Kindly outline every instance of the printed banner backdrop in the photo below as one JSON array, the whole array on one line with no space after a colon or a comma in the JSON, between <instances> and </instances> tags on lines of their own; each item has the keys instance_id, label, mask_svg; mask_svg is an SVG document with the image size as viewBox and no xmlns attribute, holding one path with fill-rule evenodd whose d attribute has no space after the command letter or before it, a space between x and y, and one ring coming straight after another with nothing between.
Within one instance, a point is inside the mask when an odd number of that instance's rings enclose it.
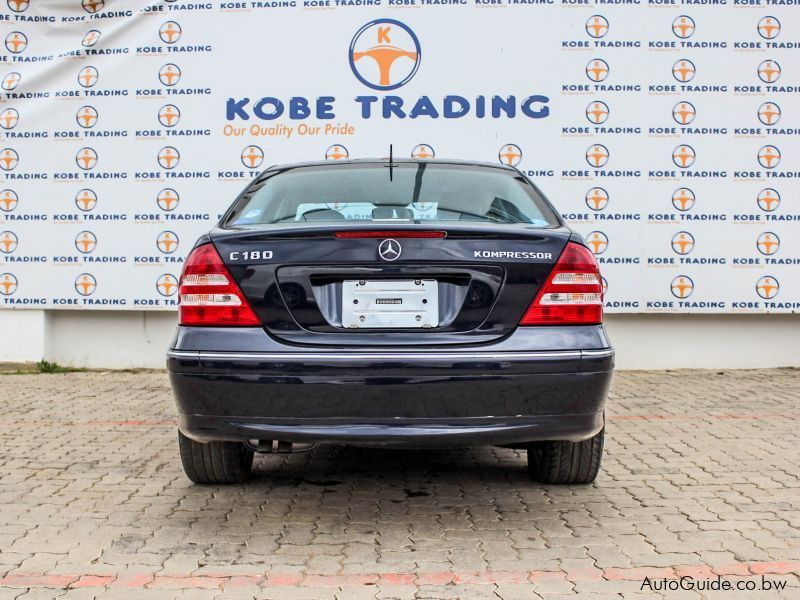
<instances>
[{"instance_id":1,"label":"printed banner backdrop","mask_svg":"<svg viewBox=\"0 0 800 600\"><path fill-rule=\"evenodd\" d=\"M174 309L182 259L252 177L269 164L311 160L387 156L390 142L396 155L510 162L530 176L591 246L602 266L608 312L794 312L800 305L800 0L214 0L0 0L2 101L0 107L0 305L4 308Z\"/></svg>"}]
</instances>

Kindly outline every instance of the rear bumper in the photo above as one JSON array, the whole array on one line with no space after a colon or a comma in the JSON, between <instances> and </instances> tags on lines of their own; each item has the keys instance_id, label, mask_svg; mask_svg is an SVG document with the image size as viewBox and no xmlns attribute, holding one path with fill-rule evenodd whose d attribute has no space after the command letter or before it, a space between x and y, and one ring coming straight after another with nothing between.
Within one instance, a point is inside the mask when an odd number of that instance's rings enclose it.
<instances>
[{"instance_id":1,"label":"rear bumper","mask_svg":"<svg viewBox=\"0 0 800 600\"><path fill-rule=\"evenodd\" d=\"M577 440L589 438L602 428L604 404L613 366L612 348L528 351L486 347L454 350L408 349L396 352L379 351L307 350L284 346L281 350L228 352L173 349L167 354L170 377L180 415L179 427L188 436L202 441L250 439L375 445L452 446L517 444L546 439Z\"/></svg>"},{"instance_id":2,"label":"rear bumper","mask_svg":"<svg viewBox=\"0 0 800 600\"><path fill-rule=\"evenodd\" d=\"M201 441L228 440L276 440L294 442L332 443L371 446L446 447L461 447L481 445L514 445L549 439L580 441L596 434L603 426L603 412L585 414L474 419L399 419L383 422L370 422L348 419L277 419L235 418L187 414L180 414L179 427L184 434Z\"/></svg>"}]
</instances>

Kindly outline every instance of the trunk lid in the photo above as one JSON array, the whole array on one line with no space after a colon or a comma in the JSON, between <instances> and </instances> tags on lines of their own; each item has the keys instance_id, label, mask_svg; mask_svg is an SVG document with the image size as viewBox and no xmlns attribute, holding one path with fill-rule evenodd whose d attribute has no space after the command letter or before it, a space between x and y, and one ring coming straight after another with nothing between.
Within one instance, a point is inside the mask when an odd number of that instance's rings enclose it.
<instances>
[{"instance_id":1,"label":"trunk lid","mask_svg":"<svg viewBox=\"0 0 800 600\"><path fill-rule=\"evenodd\" d=\"M374 346L432 345L487 342L506 336L514 330L570 238L570 229L559 227L547 229L522 225L452 224L385 226L373 222L368 224L295 225L213 230L210 236L227 267L270 334L288 342L307 345ZM353 289L364 289L368 297L373 282L393 282L380 287L401 291L384 294L378 301L400 303L409 286L429 284L428 297L435 313L435 327L369 328L348 328L342 323L353 322L349 306L342 306L342 297L353 298ZM404 237L434 231L444 232L445 237ZM337 237L337 234L373 235L377 237ZM390 250L382 256L379 250L382 243Z\"/></svg>"}]
</instances>

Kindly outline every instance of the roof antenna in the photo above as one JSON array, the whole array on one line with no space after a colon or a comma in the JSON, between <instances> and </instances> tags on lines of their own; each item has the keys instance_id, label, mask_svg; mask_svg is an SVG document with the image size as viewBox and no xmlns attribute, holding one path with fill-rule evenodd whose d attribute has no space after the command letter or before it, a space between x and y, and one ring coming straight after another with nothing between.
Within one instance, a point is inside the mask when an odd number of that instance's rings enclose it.
<instances>
[{"instance_id":1,"label":"roof antenna","mask_svg":"<svg viewBox=\"0 0 800 600\"><path fill-rule=\"evenodd\" d=\"M394 181L393 180L393 169L394 165L393 160L393 147L391 143L390 145L389 160L390 178L390 182Z\"/></svg>"}]
</instances>

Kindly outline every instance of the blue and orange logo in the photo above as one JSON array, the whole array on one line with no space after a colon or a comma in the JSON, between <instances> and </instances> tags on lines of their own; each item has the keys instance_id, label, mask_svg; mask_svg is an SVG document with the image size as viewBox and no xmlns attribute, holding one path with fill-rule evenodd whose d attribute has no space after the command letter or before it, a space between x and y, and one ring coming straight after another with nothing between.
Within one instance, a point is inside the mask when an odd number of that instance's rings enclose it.
<instances>
[{"instance_id":1,"label":"blue and orange logo","mask_svg":"<svg viewBox=\"0 0 800 600\"><path fill-rule=\"evenodd\" d=\"M96 165L98 161L98 154L93 148L85 147L78 150L75 160L80 169L86 171L93 169Z\"/></svg>"},{"instance_id":2,"label":"blue and orange logo","mask_svg":"<svg viewBox=\"0 0 800 600\"><path fill-rule=\"evenodd\" d=\"M767 169L772 169L778 166L781 160L781 152L776 146L770 145L765 145L759 150L758 157L758 161L761 166Z\"/></svg>"},{"instance_id":3,"label":"blue and orange logo","mask_svg":"<svg viewBox=\"0 0 800 600\"><path fill-rule=\"evenodd\" d=\"M361 83L373 89L385 91L396 89L406 84L413 78L420 66L422 55L420 43L415 33L405 24L397 20L385 18L371 21L360 28L352 38L348 53L348 59L352 72Z\"/></svg>"},{"instance_id":4,"label":"blue and orange logo","mask_svg":"<svg viewBox=\"0 0 800 600\"><path fill-rule=\"evenodd\" d=\"M691 81L694 77L696 73L696 68L693 62L687 59L680 59L673 64L672 71L673 77L680 82L685 83Z\"/></svg>"},{"instance_id":5,"label":"blue and orange logo","mask_svg":"<svg viewBox=\"0 0 800 600\"><path fill-rule=\"evenodd\" d=\"M696 115L696 109L692 103L685 101L679 101L673 108L672 114L675 121L682 125L688 125L693 121Z\"/></svg>"},{"instance_id":6,"label":"blue and orange logo","mask_svg":"<svg viewBox=\"0 0 800 600\"><path fill-rule=\"evenodd\" d=\"M775 125L780 120L781 114L781 110L779 106L772 102L766 102L761 104L758 110L758 118L761 123L768 126Z\"/></svg>"},{"instance_id":7,"label":"blue and orange logo","mask_svg":"<svg viewBox=\"0 0 800 600\"><path fill-rule=\"evenodd\" d=\"M587 107L585 112L588 120L595 124L601 124L606 122L610 115L610 110L607 104L601 101L592 101Z\"/></svg>"},{"instance_id":8,"label":"blue and orange logo","mask_svg":"<svg viewBox=\"0 0 800 600\"><path fill-rule=\"evenodd\" d=\"M101 36L101 31L94 29L87 32L83 37L81 42L82 46L87 47L92 47L97 44Z\"/></svg>"},{"instance_id":9,"label":"blue and orange logo","mask_svg":"<svg viewBox=\"0 0 800 600\"><path fill-rule=\"evenodd\" d=\"M18 197L17 193L10 189L7 189L0 191L0 209L4 212L11 212L17 207L18 203Z\"/></svg>"},{"instance_id":10,"label":"blue and orange logo","mask_svg":"<svg viewBox=\"0 0 800 600\"><path fill-rule=\"evenodd\" d=\"M521 149L518 145L512 144L507 144L502 146L498 153L498 158L500 163L511 166L516 166L521 161L523 154Z\"/></svg>"},{"instance_id":11,"label":"blue and orange logo","mask_svg":"<svg viewBox=\"0 0 800 600\"><path fill-rule=\"evenodd\" d=\"M75 239L75 246L78 251L83 254L88 254L94 251L97 245L97 237L91 231L83 231L78 233Z\"/></svg>"},{"instance_id":12,"label":"blue and orange logo","mask_svg":"<svg viewBox=\"0 0 800 600\"><path fill-rule=\"evenodd\" d=\"M244 166L251 169L257 168L263 163L264 157L264 152L259 146L253 145L245 147L240 154L240 158Z\"/></svg>"},{"instance_id":13,"label":"blue and orange logo","mask_svg":"<svg viewBox=\"0 0 800 600\"><path fill-rule=\"evenodd\" d=\"M688 298L693 293L695 285L692 279L685 275L679 275L672 279L670 286L671 292L675 297L681 299Z\"/></svg>"},{"instance_id":14,"label":"blue and orange logo","mask_svg":"<svg viewBox=\"0 0 800 600\"><path fill-rule=\"evenodd\" d=\"M780 239L777 234L770 232L764 232L757 238L756 245L757 248L760 253L767 256L773 255L778 252L780 245Z\"/></svg>"},{"instance_id":15,"label":"blue and orange logo","mask_svg":"<svg viewBox=\"0 0 800 600\"><path fill-rule=\"evenodd\" d=\"M0 294L7 296L13 294L16 290L18 286L18 280L13 274L9 273L0 274Z\"/></svg>"},{"instance_id":16,"label":"blue and orange logo","mask_svg":"<svg viewBox=\"0 0 800 600\"><path fill-rule=\"evenodd\" d=\"M175 86L180 81L181 75L181 71L179 67L173 63L167 63L160 68L158 75L159 81L164 85L170 87Z\"/></svg>"},{"instance_id":17,"label":"blue and orange logo","mask_svg":"<svg viewBox=\"0 0 800 600\"><path fill-rule=\"evenodd\" d=\"M586 21L585 28L588 34L593 38L598 39L603 37L608 33L609 27L609 23L607 19L601 15L593 15Z\"/></svg>"},{"instance_id":18,"label":"blue and orange logo","mask_svg":"<svg viewBox=\"0 0 800 600\"><path fill-rule=\"evenodd\" d=\"M411 153L411 157L415 159L430 159L435 158L435 152L431 145L425 144L419 144L413 148Z\"/></svg>"},{"instance_id":19,"label":"blue and orange logo","mask_svg":"<svg viewBox=\"0 0 800 600\"><path fill-rule=\"evenodd\" d=\"M26 35L19 31L13 31L8 34L5 39L5 46L7 50L13 54L20 54L28 47L28 39Z\"/></svg>"},{"instance_id":20,"label":"blue and orange logo","mask_svg":"<svg viewBox=\"0 0 800 600\"><path fill-rule=\"evenodd\" d=\"M87 105L79 108L76 114L76 120L79 126L85 129L91 128L95 126L99 116L98 112L94 107Z\"/></svg>"},{"instance_id":21,"label":"blue and orange logo","mask_svg":"<svg viewBox=\"0 0 800 600\"><path fill-rule=\"evenodd\" d=\"M86 273L82 273L77 276L74 283L74 286L77 293L84 297L89 296L94 293L97 287L97 280L92 274Z\"/></svg>"},{"instance_id":22,"label":"blue and orange logo","mask_svg":"<svg viewBox=\"0 0 800 600\"><path fill-rule=\"evenodd\" d=\"M159 38L165 43L172 44L178 41L182 32L180 25L174 21L168 21L163 23L159 29Z\"/></svg>"},{"instance_id":23,"label":"blue and orange logo","mask_svg":"<svg viewBox=\"0 0 800 600\"><path fill-rule=\"evenodd\" d=\"M585 203L592 211L600 211L607 207L610 199L608 192L604 188L598 187L592 187L587 193L585 197Z\"/></svg>"},{"instance_id":24,"label":"blue and orange logo","mask_svg":"<svg viewBox=\"0 0 800 600\"><path fill-rule=\"evenodd\" d=\"M105 0L82 0L81 4L84 10L88 13L93 14L102 10L105 4Z\"/></svg>"},{"instance_id":25,"label":"blue and orange logo","mask_svg":"<svg viewBox=\"0 0 800 600\"><path fill-rule=\"evenodd\" d=\"M757 26L757 30L760 36L765 39L771 40L777 37L780 33L781 29L781 25L779 20L772 16L766 16L759 20Z\"/></svg>"},{"instance_id":26,"label":"blue and orange logo","mask_svg":"<svg viewBox=\"0 0 800 600\"><path fill-rule=\"evenodd\" d=\"M9 254L13 252L17 248L18 244L18 237L13 232L9 231L0 232L0 252L5 254Z\"/></svg>"},{"instance_id":27,"label":"blue and orange logo","mask_svg":"<svg viewBox=\"0 0 800 600\"><path fill-rule=\"evenodd\" d=\"M325 152L325 160L343 160L349 158L349 153L346 147L342 145L336 144L328 147Z\"/></svg>"},{"instance_id":28,"label":"blue and orange logo","mask_svg":"<svg viewBox=\"0 0 800 600\"><path fill-rule=\"evenodd\" d=\"M600 231L591 231L586 238L586 242L593 254L598 255L602 255L608 248L609 240L606 234Z\"/></svg>"},{"instance_id":29,"label":"blue and orange logo","mask_svg":"<svg viewBox=\"0 0 800 600\"><path fill-rule=\"evenodd\" d=\"M157 199L157 203L160 208L168 213L176 209L179 203L179 195L176 190L169 188L164 188L158 194Z\"/></svg>"},{"instance_id":30,"label":"blue and orange logo","mask_svg":"<svg viewBox=\"0 0 800 600\"><path fill-rule=\"evenodd\" d=\"M675 165L683 169L690 167L696 161L696 154L694 149L688 145L679 145L673 150L672 159Z\"/></svg>"},{"instance_id":31,"label":"blue and orange logo","mask_svg":"<svg viewBox=\"0 0 800 600\"><path fill-rule=\"evenodd\" d=\"M780 285L777 279L772 276L763 276L757 280L755 288L758 295L764 299L771 299L777 296L780 289Z\"/></svg>"},{"instance_id":32,"label":"blue and orange logo","mask_svg":"<svg viewBox=\"0 0 800 600\"><path fill-rule=\"evenodd\" d=\"M10 148L6 148L0 151L0 168L4 171L10 171L16 168L19 162L19 156L17 152Z\"/></svg>"},{"instance_id":33,"label":"blue and orange logo","mask_svg":"<svg viewBox=\"0 0 800 600\"><path fill-rule=\"evenodd\" d=\"M781 197L778 191L772 188L765 188L758 193L757 200L758 205L764 212L772 212L777 209L781 202ZM0 201L2 201L2 197L0 197Z\"/></svg>"},{"instance_id":34,"label":"blue and orange logo","mask_svg":"<svg viewBox=\"0 0 800 600\"><path fill-rule=\"evenodd\" d=\"M673 206L678 210L684 212L689 210L694 206L696 199L694 192L688 188L683 187L673 191L672 200Z\"/></svg>"},{"instance_id":35,"label":"blue and orange logo","mask_svg":"<svg viewBox=\"0 0 800 600\"><path fill-rule=\"evenodd\" d=\"M166 146L161 149L158 154L157 157L158 164L163 168L167 170L171 170L178 166L180 159L180 153L174 146Z\"/></svg>"},{"instance_id":36,"label":"blue and orange logo","mask_svg":"<svg viewBox=\"0 0 800 600\"><path fill-rule=\"evenodd\" d=\"M84 212L88 212L94 209L98 200L96 193L92 190L88 189L82 189L75 195L75 203L78 209Z\"/></svg>"},{"instance_id":37,"label":"blue and orange logo","mask_svg":"<svg viewBox=\"0 0 800 600\"><path fill-rule=\"evenodd\" d=\"M179 243L179 237L173 231L164 231L157 236L156 243L158 249L164 254L172 254L178 249Z\"/></svg>"},{"instance_id":38,"label":"blue and orange logo","mask_svg":"<svg viewBox=\"0 0 800 600\"><path fill-rule=\"evenodd\" d=\"M760 63L758 67L758 76L764 83L774 83L781 77L781 67L775 60L765 60Z\"/></svg>"},{"instance_id":39,"label":"blue and orange logo","mask_svg":"<svg viewBox=\"0 0 800 600\"><path fill-rule=\"evenodd\" d=\"M97 83L99 76L98 70L92 66L88 66L81 69L78 74L78 82L81 87L87 88L91 88Z\"/></svg>"},{"instance_id":40,"label":"blue and orange logo","mask_svg":"<svg viewBox=\"0 0 800 600\"><path fill-rule=\"evenodd\" d=\"M586 66L585 69L586 74L589 79L595 82L602 82L608 77L610 70L608 63L602 59L596 58L589 61Z\"/></svg>"},{"instance_id":41,"label":"blue and orange logo","mask_svg":"<svg viewBox=\"0 0 800 600\"><path fill-rule=\"evenodd\" d=\"M680 231L673 236L671 240L671 246L674 252L680 255L685 255L690 253L694 248L695 244L695 240L691 233L684 231Z\"/></svg>"},{"instance_id":42,"label":"blue and orange logo","mask_svg":"<svg viewBox=\"0 0 800 600\"><path fill-rule=\"evenodd\" d=\"M606 146L600 144L596 144L591 146L586 150L585 157L587 161L591 166L599 168L606 165L610 157L610 153Z\"/></svg>"},{"instance_id":43,"label":"blue and orange logo","mask_svg":"<svg viewBox=\"0 0 800 600\"><path fill-rule=\"evenodd\" d=\"M18 124L19 120L19 114L17 110L12 108L8 108L0 113L0 125L3 129L8 130L13 129Z\"/></svg>"},{"instance_id":44,"label":"blue and orange logo","mask_svg":"<svg viewBox=\"0 0 800 600\"><path fill-rule=\"evenodd\" d=\"M19 13L23 12L28 9L29 4L29 0L7 0L7 5L11 11Z\"/></svg>"},{"instance_id":45,"label":"blue and orange logo","mask_svg":"<svg viewBox=\"0 0 800 600\"><path fill-rule=\"evenodd\" d=\"M158 119L162 126L170 128L178 124L180 120L181 114L177 106L172 104L168 104L161 107L158 114Z\"/></svg>"},{"instance_id":46,"label":"blue and orange logo","mask_svg":"<svg viewBox=\"0 0 800 600\"><path fill-rule=\"evenodd\" d=\"M156 288L159 294L165 297L171 297L178 291L178 280L173 274L161 274L156 281Z\"/></svg>"},{"instance_id":47,"label":"blue and orange logo","mask_svg":"<svg viewBox=\"0 0 800 600\"><path fill-rule=\"evenodd\" d=\"M680 15L673 20L672 27L672 31L678 38L685 39L689 38L694 34L696 26L694 20L690 17L686 15Z\"/></svg>"},{"instance_id":48,"label":"blue and orange logo","mask_svg":"<svg viewBox=\"0 0 800 600\"><path fill-rule=\"evenodd\" d=\"M17 72L12 72L5 75L2 80L0 86L3 90L7 91L11 91L15 89L18 85L21 79L21 74Z\"/></svg>"}]
</instances>

